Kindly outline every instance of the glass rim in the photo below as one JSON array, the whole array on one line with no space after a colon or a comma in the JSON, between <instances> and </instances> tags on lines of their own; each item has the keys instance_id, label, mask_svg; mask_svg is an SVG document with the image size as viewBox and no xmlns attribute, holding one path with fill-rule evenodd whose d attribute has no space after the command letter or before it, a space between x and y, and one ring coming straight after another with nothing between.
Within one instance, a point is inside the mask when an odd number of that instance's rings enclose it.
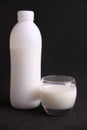
<instances>
[{"instance_id":1,"label":"glass rim","mask_svg":"<svg viewBox=\"0 0 87 130\"><path fill-rule=\"evenodd\" d=\"M54 84L64 84L71 83L75 83L75 78L74 78L70 76L62 75L48 75L43 77L42 78L41 80L43 83L47 83L51 84L49 83ZM52 78L53 78L53 79L52 80Z\"/></svg>"}]
</instances>

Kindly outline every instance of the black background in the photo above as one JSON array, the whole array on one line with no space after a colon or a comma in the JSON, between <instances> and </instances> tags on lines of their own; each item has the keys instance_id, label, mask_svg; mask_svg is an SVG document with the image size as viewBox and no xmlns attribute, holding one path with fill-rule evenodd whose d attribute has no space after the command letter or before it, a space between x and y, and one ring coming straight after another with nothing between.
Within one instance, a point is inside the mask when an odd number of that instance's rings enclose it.
<instances>
[{"instance_id":1,"label":"black background","mask_svg":"<svg viewBox=\"0 0 87 130\"><path fill-rule=\"evenodd\" d=\"M1 0L0 3L0 130L6 129L7 130L13 129L14 130L49 130L47 129L55 130L59 129L60 130L87 130L87 88L86 84L87 76L87 40L87 1L85 0L29 0ZM46 115L41 107L37 108L33 110L16 110L12 108L11 107L9 102L10 82L10 61L9 42L9 38L11 30L16 23L17 21L16 15L18 10L33 10L35 13L35 22L40 29L42 36L43 45L42 54L42 76L48 75L51 74L66 75L73 76L76 80L76 82L78 90L78 94L76 103L71 113L70 112L67 116L59 117L54 117L48 116Z\"/></svg>"}]
</instances>

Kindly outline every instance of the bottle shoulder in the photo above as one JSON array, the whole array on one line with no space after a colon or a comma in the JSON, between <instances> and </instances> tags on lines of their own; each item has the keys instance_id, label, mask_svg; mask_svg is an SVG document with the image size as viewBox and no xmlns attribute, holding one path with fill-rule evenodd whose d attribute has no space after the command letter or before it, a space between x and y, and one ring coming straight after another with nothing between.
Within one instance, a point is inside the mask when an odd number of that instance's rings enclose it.
<instances>
[{"instance_id":1,"label":"bottle shoulder","mask_svg":"<svg viewBox=\"0 0 87 130\"><path fill-rule=\"evenodd\" d=\"M22 32L28 32L26 31L33 33L31 32L36 32L37 30L37 33L40 33L40 31L36 24L33 22L18 22L13 28L11 32L12 33L18 33L16 32L22 33L20 32L24 33Z\"/></svg>"},{"instance_id":2,"label":"bottle shoulder","mask_svg":"<svg viewBox=\"0 0 87 130\"><path fill-rule=\"evenodd\" d=\"M42 43L42 39L40 31L36 24L32 22L18 22L13 28L10 35L10 43L13 44L14 44L14 41L16 45L16 43L19 44L23 44L21 43L25 44L23 43L28 44L32 43L37 44L35 43L40 44Z\"/></svg>"}]
</instances>

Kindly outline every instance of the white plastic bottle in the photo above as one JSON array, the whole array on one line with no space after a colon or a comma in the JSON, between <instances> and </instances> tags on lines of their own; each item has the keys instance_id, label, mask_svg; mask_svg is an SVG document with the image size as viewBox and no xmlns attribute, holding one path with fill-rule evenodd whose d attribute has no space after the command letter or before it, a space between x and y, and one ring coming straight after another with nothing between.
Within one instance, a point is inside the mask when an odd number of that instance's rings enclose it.
<instances>
[{"instance_id":1,"label":"white plastic bottle","mask_svg":"<svg viewBox=\"0 0 87 130\"><path fill-rule=\"evenodd\" d=\"M10 101L12 106L16 108L25 109L34 108L38 106L39 106L40 102L39 95L40 84L41 74L41 53L42 43L41 34L38 28L34 23L33 21L34 19L34 12L32 11L18 11L17 14L18 18L18 22L14 27L12 30L10 37L10 48L11 66L11 72L10 91Z\"/></svg>"}]
</instances>

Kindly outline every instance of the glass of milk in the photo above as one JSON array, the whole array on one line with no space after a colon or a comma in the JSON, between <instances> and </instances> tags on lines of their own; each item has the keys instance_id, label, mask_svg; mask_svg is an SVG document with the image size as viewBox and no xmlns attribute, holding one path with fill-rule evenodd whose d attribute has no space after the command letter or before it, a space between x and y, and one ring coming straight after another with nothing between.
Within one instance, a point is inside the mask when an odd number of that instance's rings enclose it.
<instances>
[{"instance_id":1,"label":"glass of milk","mask_svg":"<svg viewBox=\"0 0 87 130\"><path fill-rule=\"evenodd\" d=\"M74 106L77 94L77 89L75 79L71 77L67 76L49 75L51 76L46 76L42 78L41 83L40 93L41 103L43 107L47 114L54 115L62 115L71 110L73 107Z\"/></svg>"}]
</instances>

